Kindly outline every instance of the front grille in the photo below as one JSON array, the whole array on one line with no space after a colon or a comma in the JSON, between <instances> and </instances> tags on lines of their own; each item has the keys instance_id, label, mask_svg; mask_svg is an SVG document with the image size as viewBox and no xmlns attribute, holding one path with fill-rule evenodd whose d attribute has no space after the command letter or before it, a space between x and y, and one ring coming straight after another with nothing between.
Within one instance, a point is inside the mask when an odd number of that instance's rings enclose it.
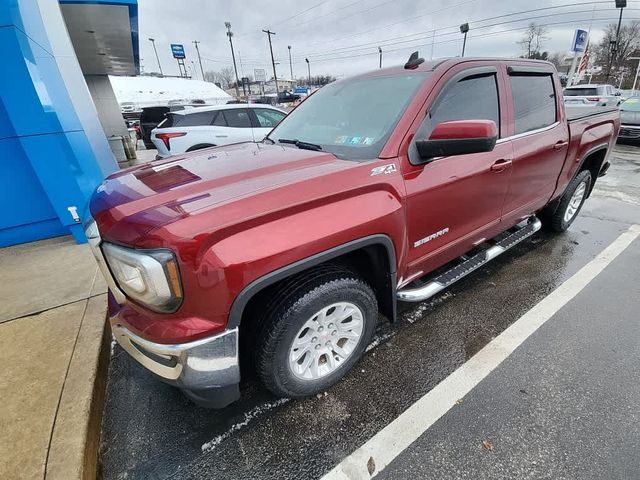
<instances>
[{"instance_id":1,"label":"front grille","mask_svg":"<svg viewBox=\"0 0 640 480\"><path fill-rule=\"evenodd\" d=\"M628 128L622 127L619 132L619 136L623 137L634 138L640 138L640 128Z\"/></svg>"}]
</instances>

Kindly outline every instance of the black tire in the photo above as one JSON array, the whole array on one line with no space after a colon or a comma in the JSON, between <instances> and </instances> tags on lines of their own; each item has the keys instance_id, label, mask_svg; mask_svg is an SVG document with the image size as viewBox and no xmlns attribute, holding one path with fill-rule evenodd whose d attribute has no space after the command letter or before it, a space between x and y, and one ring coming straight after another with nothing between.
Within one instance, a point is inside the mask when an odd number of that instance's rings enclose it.
<instances>
[{"instance_id":1,"label":"black tire","mask_svg":"<svg viewBox=\"0 0 640 480\"><path fill-rule=\"evenodd\" d=\"M207 148L210 148L216 146L212 144L198 144L193 146L192 146L187 149L186 152L190 152Z\"/></svg>"},{"instance_id":2,"label":"black tire","mask_svg":"<svg viewBox=\"0 0 640 480\"><path fill-rule=\"evenodd\" d=\"M562 232L566 231L578 215L589 193L592 181L591 174L588 170L583 170L570 182L561 198L555 211L551 212L543 212L542 218L550 229L557 232ZM570 204L574 192L579 188L581 184L585 184L585 192L573 216L567 220L564 219Z\"/></svg>"},{"instance_id":3,"label":"black tire","mask_svg":"<svg viewBox=\"0 0 640 480\"><path fill-rule=\"evenodd\" d=\"M359 360L373 336L377 322L378 312L376 297L370 286L352 272L338 268L313 273L299 281L293 282L296 286L285 291L281 290L278 298L272 300L266 309L256 340L255 358L258 375L266 387L276 395L294 398L302 398L322 392L340 380ZM363 329L357 344L351 353L334 371L316 379L303 379L295 375L289 364L289 352L293 342L305 323L321 310L337 302L348 302L357 306L363 317Z\"/></svg>"}]
</instances>

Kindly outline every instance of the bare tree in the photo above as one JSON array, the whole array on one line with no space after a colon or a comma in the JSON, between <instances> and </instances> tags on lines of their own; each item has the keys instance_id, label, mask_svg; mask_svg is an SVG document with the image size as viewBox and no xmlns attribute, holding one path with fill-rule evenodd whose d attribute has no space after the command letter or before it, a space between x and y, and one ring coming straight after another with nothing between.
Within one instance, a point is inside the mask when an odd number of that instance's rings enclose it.
<instances>
[{"instance_id":1,"label":"bare tree","mask_svg":"<svg viewBox=\"0 0 640 480\"><path fill-rule=\"evenodd\" d=\"M550 55L549 53L547 60L552 63L553 63L556 68L561 73L564 62L564 55L560 53L551 53Z\"/></svg>"},{"instance_id":2,"label":"bare tree","mask_svg":"<svg viewBox=\"0 0 640 480\"><path fill-rule=\"evenodd\" d=\"M599 43L590 47L596 60L596 64L602 66L605 72L610 62L612 60L612 67L611 71L613 76L619 78L622 73L626 71L633 71L637 65L637 60L629 60L628 57L635 56L636 51L640 49L640 21L634 21L621 26L619 38L616 44L616 53L611 60L612 55L611 42L616 40L616 36L617 24L610 24L606 27L604 36ZM628 83L632 82L631 75L626 76L631 79Z\"/></svg>"},{"instance_id":3,"label":"bare tree","mask_svg":"<svg viewBox=\"0 0 640 480\"><path fill-rule=\"evenodd\" d=\"M546 52L540 52L545 41L549 38L547 34L548 32L546 27L542 25L538 25L532 22L528 26L526 31L523 34L523 38L516 43L520 45L524 52L523 57L526 58L536 58L541 59Z\"/></svg>"},{"instance_id":4,"label":"bare tree","mask_svg":"<svg viewBox=\"0 0 640 480\"><path fill-rule=\"evenodd\" d=\"M212 71L205 71L204 74L204 80L208 82L215 83L220 81L219 77L218 72Z\"/></svg>"},{"instance_id":5,"label":"bare tree","mask_svg":"<svg viewBox=\"0 0 640 480\"><path fill-rule=\"evenodd\" d=\"M220 70L217 74L218 76L218 80L221 84L227 88L231 87L235 82L235 73L233 67L225 67Z\"/></svg>"}]
</instances>

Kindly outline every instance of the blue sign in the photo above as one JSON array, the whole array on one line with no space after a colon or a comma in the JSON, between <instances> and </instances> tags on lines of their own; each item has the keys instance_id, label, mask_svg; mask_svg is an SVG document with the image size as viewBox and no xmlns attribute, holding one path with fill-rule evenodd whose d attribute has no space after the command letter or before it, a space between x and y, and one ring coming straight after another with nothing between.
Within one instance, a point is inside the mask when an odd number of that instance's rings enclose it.
<instances>
[{"instance_id":1,"label":"blue sign","mask_svg":"<svg viewBox=\"0 0 640 480\"><path fill-rule=\"evenodd\" d=\"M576 52L584 52L587 44L588 36L588 32L580 29L576 29L574 35L571 51Z\"/></svg>"},{"instance_id":2,"label":"blue sign","mask_svg":"<svg viewBox=\"0 0 640 480\"><path fill-rule=\"evenodd\" d=\"M184 49L184 46L181 44L171 44L171 48L173 57L177 59L185 59L186 57Z\"/></svg>"},{"instance_id":3,"label":"blue sign","mask_svg":"<svg viewBox=\"0 0 640 480\"><path fill-rule=\"evenodd\" d=\"M308 93L308 89L305 87L296 87L293 89L293 93L296 94L306 94Z\"/></svg>"}]
</instances>

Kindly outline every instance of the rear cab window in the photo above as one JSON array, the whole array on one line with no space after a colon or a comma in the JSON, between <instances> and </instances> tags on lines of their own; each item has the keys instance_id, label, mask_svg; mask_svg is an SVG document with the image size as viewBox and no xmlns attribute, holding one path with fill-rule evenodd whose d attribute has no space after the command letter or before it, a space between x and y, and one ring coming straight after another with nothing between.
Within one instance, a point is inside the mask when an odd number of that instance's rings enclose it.
<instances>
[{"instance_id":1,"label":"rear cab window","mask_svg":"<svg viewBox=\"0 0 640 480\"><path fill-rule=\"evenodd\" d=\"M598 94L597 88L567 88L563 93L564 96L597 96Z\"/></svg>"},{"instance_id":2,"label":"rear cab window","mask_svg":"<svg viewBox=\"0 0 640 480\"><path fill-rule=\"evenodd\" d=\"M538 130L553 125L557 120L556 94L552 74L510 73L509 77L511 86L514 112L515 135Z\"/></svg>"}]
</instances>

